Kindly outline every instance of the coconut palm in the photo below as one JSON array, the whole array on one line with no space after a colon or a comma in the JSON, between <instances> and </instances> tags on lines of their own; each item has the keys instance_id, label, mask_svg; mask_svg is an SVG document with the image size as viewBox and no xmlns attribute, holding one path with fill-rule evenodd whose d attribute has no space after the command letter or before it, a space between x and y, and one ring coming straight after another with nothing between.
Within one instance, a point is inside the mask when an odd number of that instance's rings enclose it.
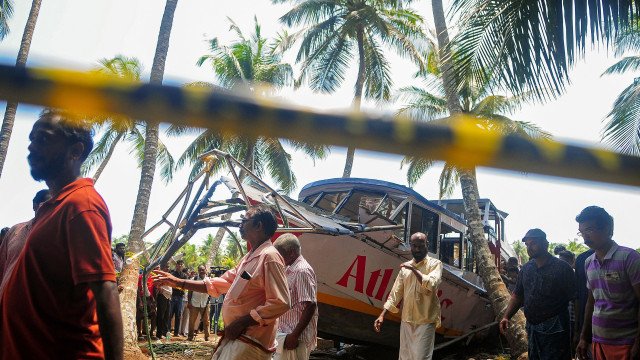
<instances>
[{"instance_id":1,"label":"coconut palm","mask_svg":"<svg viewBox=\"0 0 640 360\"><path fill-rule=\"evenodd\" d=\"M97 181L111 158L116 147L121 142L126 142L132 144L132 151L141 166L144 157L143 150L145 141L143 131L146 124L127 117L115 116L90 118L97 128L101 130L102 135L95 145L93 150L83 164L82 170L83 174L88 174L90 170L97 166L93 179ZM100 74L121 78L132 81L140 81L142 66L138 59L118 55L110 59L106 58L99 60L100 67L95 71ZM167 181L171 180L174 160L164 144L158 141L158 161L163 169L162 178Z\"/></svg>"},{"instance_id":2,"label":"coconut palm","mask_svg":"<svg viewBox=\"0 0 640 360\"><path fill-rule=\"evenodd\" d=\"M142 235L145 229L147 214L157 160L159 136L159 124L148 124L145 128L145 140L143 150L143 161L141 165L141 174L127 249L130 252L136 253L144 250L144 243L142 239ZM137 335L135 327L135 323L138 270L140 266L139 258L135 258L129 265L125 266L121 275L121 282L123 289L121 296L121 305L123 317L124 331L124 343L125 357L134 359L143 357L137 342ZM168 51L173 20L178 0L167 0L160 25L155 53L150 75L150 84L162 84L166 59Z\"/></svg>"},{"instance_id":3,"label":"coconut palm","mask_svg":"<svg viewBox=\"0 0 640 360\"><path fill-rule=\"evenodd\" d=\"M301 39L296 61L302 62L301 71L298 84L308 82L312 90L327 93L333 92L342 85L347 71L353 63L352 59L357 58L358 70L354 91L353 106L354 111L359 111L363 97L380 101L388 100L391 94L392 80L389 63L384 53L384 47L390 47L403 57L411 59L422 68L424 63L417 43L421 42L425 35L422 29L423 20L418 14L407 8L400 8L397 1L363 0L273 0L279 3L290 1L294 4L294 8L281 17L281 21L288 26L304 26L293 37ZM353 166L355 148L349 147L342 177L349 177Z\"/></svg>"},{"instance_id":4,"label":"coconut palm","mask_svg":"<svg viewBox=\"0 0 640 360\"><path fill-rule=\"evenodd\" d=\"M249 37L245 36L239 27L230 19L230 29L236 33L238 39L228 46L220 45L218 39L214 38L209 41L209 53L199 58L197 62L198 67L209 63L215 75L217 82L222 88L202 82L189 85L211 88L215 91L225 91L224 88L247 93L253 96L268 96L293 83L293 70L289 64L282 62L282 53L278 51L281 41L277 40L270 41L262 36L260 25L255 17L253 31ZM168 135L180 135L191 131L199 134L187 148L176 163L177 169L187 164L192 165L192 176L198 173L206 165L199 156L204 152L216 148L228 152L259 177L269 175L280 189L288 193L296 187L296 179L291 166L291 156L284 147L282 139L265 137L249 138L226 134L221 134L211 130L202 130L172 125L168 130ZM324 158L328 153L328 147L289 140L283 140L295 150L302 151L313 160ZM213 240L207 264L211 265L218 251L225 229L220 229ZM213 167L214 172L221 169L222 163L216 162ZM247 176L242 170L239 175L241 180Z\"/></svg>"},{"instance_id":5,"label":"coconut palm","mask_svg":"<svg viewBox=\"0 0 640 360\"><path fill-rule=\"evenodd\" d=\"M9 34L10 28L8 23L9 19L13 16L14 11L13 4L13 0L0 0L0 40L2 40Z\"/></svg>"},{"instance_id":6,"label":"coconut palm","mask_svg":"<svg viewBox=\"0 0 640 360\"><path fill-rule=\"evenodd\" d=\"M475 256L478 264L478 272L481 277L497 318L503 315L507 307L510 296L502 280L484 235L483 220L478 206L479 192L475 168L470 167L456 169L460 181L466 218L470 239L476 252ZM437 37L439 68L445 93L448 112L452 115L463 114L463 105L460 100L458 89L463 83L456 80L461 79L466 79L469 73L474 74L472 69L456 74L451 53L451 45L442 0L432 0L432 8ZM524 316L519 312L512 319L512 325L507 337L512 353L517 359L525 355L528 347ZM484 76L479 79L486 81L490 76ZM482 80L476 83L483 84Z\"/></svg>"},{"instance_id":7,"label":"coconut palm","mask_svg":"<svg viewBox=\"0 0 640 360\"><path fill-rule=\"evenodd\" d=\"M586 44L609 43L620 33L636 26L635 19L639 11L637 2L629 1L607 0L579 1L574 0L558 1L534 0L529 1L513 0L498 1L490 0L454 0L454 8L461 20L462 29L456 38L457 53L461 60L457 65L455 71L467 72L470 68L477 77L495 76L515 94L532 88L538 97L542 99L562 93L568 81L567 71L577 58L583 56Z\"/></svg>"},{"instance_id":8,"label":"coconut palm","mask_svg":"<svg viewBox=\"0 0 640 360\"><path fill-rule=\"evenodd\" d=\"M517 96L496 95L493 91L495 85L491 80L478 83L471 75L457 80L458 98L464 113L478 116L477 125L489 130L495 130L504 134L518 134L531 138L549 138L550 134L542 130L534 124L528 122L513 120L507 116L529 100L528 94ZM408 103L397 111L399 115L405 115L417 120L443 122L447 122L441 118L449 115L446 96L438 63L437 48L435 44L427 56L430 65L437 65L427 67L426 71L416 75L425 83L425 87L412 86L400 88L398 98ZM408 185L412 187L434 163L432 160L407 155L402 161L402 166L408 165L407 176ZM457 166L446 162L439 178L439 198L449 197L453 192L460 179Z\"/></svg>"},{"instance_id":9,"label":"coconut palm","mask_svg":"<svg viewBox=\"0 0 640 360\"><path fill-rule=\"evenodd\" d=\"M626 87L618 96L615 101L612 109L607 116L608 121L603 132L603 140L619 151L633 155L640 156L640 78L636 77L633 82ZM615 56L621 56L630 51L636 53L640 50L640 32L635 29L626 32L616 39L615 48ZM608 68L603 75L620 74L640 69L640 56L636 55L630 55L623 58L615 64Z\"/></svg>"},{"instance_id":10,"label":"coconut palm","mask_svg":"<svg viewBox=\"0 0 640 360\"><path fill-rule=\"evenodd\" d=\"M16 62L16 67L25 67L27 60L29 51L41 5L41 0L33 0L21 42ZM6 106L2 126L0 130L0 177L2 174L3 166L5 162L18 104L18 102L9 101ZM0 33L8 30L5 23L13 11L11 2L3 0L0 20Z\"/></svg>"}]
</instances>

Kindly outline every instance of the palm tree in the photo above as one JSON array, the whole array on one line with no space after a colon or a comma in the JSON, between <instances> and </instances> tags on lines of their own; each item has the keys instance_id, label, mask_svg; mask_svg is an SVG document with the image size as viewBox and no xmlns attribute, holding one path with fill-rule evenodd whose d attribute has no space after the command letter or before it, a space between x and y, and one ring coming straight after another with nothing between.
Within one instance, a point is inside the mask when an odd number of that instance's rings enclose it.
<instances>
[{"instance_id":1,"label":"palm tree","mask_svg":"<svg viewBox=\"0 0 640 360\"><path fill-rule=\"evenodd\" d=\"M412 10L399 7L397 1L363 0L272 0L276 2L292 1L296 6L280 18L286 26L304 26L294 37L302 39L296 61L302 62L301 73L297 83L308 82L312 90L327 93L334 92L342 83L355 55L358 60L358 70L352 105L354 111L359 111L363 97L383 102L390 98L392 82L389 64L384 54L384 46L392 47L400 56L413 60L422 69L424 64L418 44L425 35L422 29L423 19ZM349 147L342 177L350 177L355 153L355 147Z\"/></svg>"},{"instance_id":2,"label":"palm tree","mask_svg":"<svg viewBox=\"0 0 640 360\"><path fill-rule=\"evenodd\" d=\"M128 251L135 253L142 251L144 247L142 236L146 223L147 214L157 159L159 136L159 125L148 123L145 130L145 141L143 151L143 161L141 165L141 175L128 243ZM123 271L121 276L123 288L121 299L124 329L125 353L125 358L139 358L143 356L138 346L135 325L136 303L138 270L140 266L139 258L135 258ZM150 75L150 84L162 84L166 59L168 51L173 20L178 0L167 0L160 25L156 49Z\"/></svg>"},{"instance_id":3,"label":"palm tree","mask_svg":"<svg viewBox=\"0 0 640 360\"><path fill-rule=\"evenodd\" d=\"M259 22L254 18L254 29L250 37L246 37L237 25L230 19L230 29L236 32L238 39L228 46L221 46L216 37L209 41L210 54L204 55L197 61L198 66L210 63L220 86L231 90L247 92L255 96L272 95L278 90L293 83L293 70L289 64L282 62L282 56L278 49L280 42L277 40L270 42L262 36ZM196 174L206 165L199 157L204 152L216 148L226 151L239 160L251 171L260 177L268 174L283 191L288 193L296 187L296 179L291 166L291 156L284 147L282 139L265 137L251 138L220 134L211 130L203 130L187 148L176 163L178 169L188 163L192 166L192 175ZM328 153L328 147L308 144L290 140L285 140L287 144L297 150L302 151L313 160L325 158ZM207 263L211 265L226 230L220 228L213 242ZM168 130L168 135L177 135L201 130L172 125ZM191 86L207 86L214 89L221 89L205 83L198 83ZM217 172L222 164L215 163L213 170ZM243 180L246 174L241 170L239 179Z\"/></svg>"},{"instance_id":4,"label":"palm tree","mask_svg":"<svg viewBox=\"0 0 640 360\"><path fill-rule=\"evenodd\" d=\"M13 16L14 11L13 4L13 0L0 0L0 40L3 40L7 36L10 31L10 28L8 23L9 19Z\"/></svg>"},{"instance_id":5,"label":"palm tree","mask_svg":"<svg viewBox=\"0 0 640 360\"><path fill-rule=\"evenodd\" d=\"M522 104L530 100L527 94L519 96L506 96L493 94L495 83L490 80L479 83L472 76L457 79L458 98L464 113L478 116L477 126L487 130L494 130L504 134L518 134L531 138L549 138L550 134L543 131L534 124L510 119L507 115L520 108ZM447 101L438 64L437 47L434 45L426 57L430 60L428 68L417 76L424 81L426 87L411 86L400 89L398 98L409 103L398 111L398 115L406 115L417 120L447 122L441 118L450 115L447 105ZM412 187L435 162L431 160L407 155L402 161L402 166L408 165L407 176L408 185ZM460 178L458 168L453 164L446 162L439 178L439 198L451 196Z\"/></svg>"},{"instance_id":6,"label":"palm tree","mask_svg":"<svg viewBox=\"0 0 640 360\"><path fill-rule=\"evenodd\" d=\"M469 237L476 251L476 258L478 265L478 272L482 279L496 316L501 317L507 307L510 296L502 280L484 236L483 222L478 205L479 193L475 167L457 168L461 186L466 217L469 230ZM432 0L432 8L437 37L439 63L448 111L452 115L460 114L464 111L459 96L457 79L465 79L468 72L464 72L458 77L454 71L454 64L451 54L449 35L442 0ZM526 354L528 347L524 316L519 311L512 319L511 331L506 334L513 355L518 358Z\"/></svg>"},{"instance_id":7,"label":"palm tree","mask_svg":"<svg viewBox=\"0 0 640 360\"><path fill-rule=\"evenodd\" d=\"M101 137L96 143L94 148L83 165L82 170L83 174L87 174L93 168L98 166L92 178L97 181L108 163L118 143L125 142L132 144L132 149L140 166L143 160L144 136L142 131L145 126L144 122L139 122L127 117L117 116L95 117L91 119L93 124L102 129L103 133ZM100 68L96 69L98 74L126 79L132 81L140 81L142 66L138 58L130 58L120 55L111 58L99 60ZM158 141L158 159L163 169L162 178L166 181L171 180L174 160L164 144Z\"/></svg>"},{"instance_id":8,"label":"palm tree","mask_svg":"<svg viewBox=\"0 0 640 360\"><path fill-rule=\"evenodd\" d=\"M603 139L617 150L626 153L637 156L640 155L640 78L636 77L633 82L620 93L614 103L611 112L606 116L609 120L603 132ZM622 56L625 52L630 51L638 52L640 49L640 32L636 29L632 29L627 31L616 39L615 48L615 56ZM625 57L607 69L603 75L620 74L640 69L640 56L635 55Z\"/></svg>"},{"instance_id":9,"label":"palm tree","mask_svg":"<svg viewBox=\"0 0 640 360\"><path fill-rule=\"evenodd\" d=\"M33 0L21 42L16 62L16 66L21 67L25 67L27 60L29 51L41 5L41 0ZM9 101L6 106L2 126L0 130L0 177L2 174L3 166L5 162L18 104L18 102ZM0 32L9 30L3 24L13 12L11 1L2 1L2 11L0 19Z\"/></svg>"},{"instance_id":10,"label":"palm tree","mask_svg":"<svg viewBox=\"0 0 640 360\"><path fill-rule=\"evenodd\" d=\"M539 99L545 99L562 93L568 81L568 68L579 58L583 56L586 44L609 43L621 33L637 26L636 19L639 9L638 3L633 1L605 0L581 1L574 0L558 1L535 0L531 1L509 0L500 1L488 0L454 0L454 10L461 19L462 28L455 40L457 54L461 60L456 66L455 73L471 71L477 77L495 76L512 92L516 94L532 88Z\"/></svg>"}]
</instances>

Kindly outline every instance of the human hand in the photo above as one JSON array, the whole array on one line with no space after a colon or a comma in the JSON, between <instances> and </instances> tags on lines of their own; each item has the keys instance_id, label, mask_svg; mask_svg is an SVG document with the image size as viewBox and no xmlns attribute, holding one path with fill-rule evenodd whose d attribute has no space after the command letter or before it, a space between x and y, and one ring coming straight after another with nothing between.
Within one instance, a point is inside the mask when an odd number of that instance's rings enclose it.
<instances>
[{"instance_id":1,"label":"human hand","mask_svg":"<svg viewBox=\"0 0 640 360\"><path fill-rule=\"evenodd\" d=\"M245 330L247 326L243 323L241 318L240 318L227 325L224 329L224 337L230 340L234 340L238 338Z\"/></svg>"},{"instance_id":2,"label":"human hand","mask_svg":"<svg viewBox=\"0 0 640 360\"><path fill-rule=\"evenodd\" d=\"M381 331L381 327L384 321L384 320L383 316L379 316L374 322L374 329L376 332L380 332Z\"/></svg>"},{"instance_id":3,"label":"human hand","mask_svg":"<svg viewBox=\"0 0 640 360\"><path fill-rule=\"evenodd\" d=\"M507 318L502 318L499 324L499 327L500 331L503 335L506 334L507 329L509 324L509 320Z\"/></svg>"},{"instance_id":4,"label":"human hand","mask_svg":"<svg viewBox=\"0 0 640 360\"><path fill-rule=\"evenodd\" d=\"M576 349L576 353L577 359L587 360L588 358L588 349L589 345L584 339L580 339L580 340Z\"/></svg>"},{"instance_id":5,"label":"human hand","mask_svg":"<svg viewBox=\"0 0 640 360\"><path fill-rule=\"evenodd\" d=\"M171 274L167 272L159 270L154 270L155 275L152 276L152 281L153 279L154 284L161 286L163 285L167 285L171 287L177 287L179 283L181 280L177 278Z\"/></svg>"},{"instance_id":6,"label":"human hand","mask_svg":"<svg viewBox=\"0 0 640 360\"><path fill-rule=\"evenodd\" d=\"M297 348L299 344L299 337L293 334L287 334L284 341L284 349L289 350L293 350Z\"/></svg>"}]
</instances>

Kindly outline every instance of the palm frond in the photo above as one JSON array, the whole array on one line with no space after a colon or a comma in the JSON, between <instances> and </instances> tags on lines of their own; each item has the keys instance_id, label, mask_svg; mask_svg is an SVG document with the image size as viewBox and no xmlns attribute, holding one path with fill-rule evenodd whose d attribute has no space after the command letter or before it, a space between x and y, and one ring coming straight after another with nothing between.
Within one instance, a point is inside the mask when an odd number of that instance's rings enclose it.
<instances>
[{"instance_id":1,"label":"palm frond","mask_svg":"<svg viewBox=\"0 0 640 360\"><path fill-rule=\"evenodd\" d=\"M634 82L622 91L613 104L613 108L607 117L609 119L603 132L603 140L617 150L624 153L633 155L640 156L640 81L637 77Z\"/></svg>"},{"instance_id":2,"label":"palm frond","mask_svg":"<svg viewBox=\"0 0 640 360\"><path fill-rule=\"evenodd\" d=\"M435 95L425 89L413 86L400 88L397 96L397 100L407 103L401 107L396 114L401 115L405 115L417 120L428 121L447 115L448 111L446 101L443 96Z\"/></svg>"},{"instance_id":3,"label":"palm frond","mask_svg":"<svg viewBox=\"0 0 640 360\"><path fill-rule=\"evenodd\" d=\"M10 33L9 21L13 16L14 12L13 1L11 0L0 0L0 40L2 40Z\"/></svg>"},{"instance_id":4,"label":"palm frond","mask_svg":"<svg viewBox=\"0 0 640 360\"><path fill-rule=\"evenodd\" d=\"M407 180L409 187L413 187L424 174L427 170L433 166L435 162L433 160L422 158L410 156L406 156L401 163L401 169L404 165L408 165L407 174Z\"/></svg>"},{"instance_id":5,"label":"palm frond","mask_svg":"<svg viewBox=\"0 0 640 360\"><path fill-rule=\"evenodd\" d=\"M269 174L283 191L288 194L296 187L296 178L291 168L291 155L286 152L278 138L265 138L263 141L262 152L264 156L266 164Z\"/></svg>"},{"instance_id":6,"label":"palm frond","mask_svg":"<svg viewBox=\"0 0 640 360\"><path fill-rule=\"evenodd\" d=\"M365 67L367 70L365 73L365 97L373 99L379 102L388 101L391 97L391 89L393 82L391 75L390 66L384 55L382 50L376 42L369 32L364 43L365 57Z\"/></svg>"},{"instance_id":7,"label":"palm frond","mask_svg":"<svg viewBox=\"0 0 640 360\"><path fill-rule=\"evenodd\" d=\"M82 165L81 170L81 174L86 177L92 169L100 165L104 161L108 154L110 149L115 146L117 141L121 139L122 133L115 131L111 128L107 128L101 137L95 144L91 152Z\"/></svg>"},{"instance_id":8,"label":"palm frond","mask_svg":"<svg viewBox=\"0 0 640 360\"><path fill-rule=\"evenodd\" d=\"M453 193L457 185L460 181L459 173L456 167L446 162L442 171L439 177L438 183L439 187L439 199L449 198Z\"/></svg>"},{"instance_id":9,"label":"palm frond","mask_svg":"<svg viewBox=\"0 0 640 360\"><path fill-rule=\"evenodd\" d=\"M637 71L640 67L640 56L628 56L630 57L625 57L607 69L603 74L604 75L616 74L620 74L624 73L628 71Z\"/></svg>"}]
</instances>

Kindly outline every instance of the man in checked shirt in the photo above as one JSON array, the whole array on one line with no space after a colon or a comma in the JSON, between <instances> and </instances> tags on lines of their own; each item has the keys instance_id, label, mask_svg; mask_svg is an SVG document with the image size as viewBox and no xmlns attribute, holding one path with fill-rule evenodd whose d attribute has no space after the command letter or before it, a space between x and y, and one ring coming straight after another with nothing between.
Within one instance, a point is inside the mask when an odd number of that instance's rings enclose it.
<instances>
[{"instance_id":1,"label":"man in checked shirt","mask_svg":"<svg viewBox=\"0 0 640 360\"><path fill-rule=\"evenodd\" d=\"M398 305L402 301L402 308L400 332L400 343L399 360L418 359L431 360L434 347L435 330L440 324L441 319L440 304L437 295L437 288L441 281L442 271L443 266L441 261L427 256L428 250L428 243L426 234L418 232L412 235L410 239L410 246L413 260L403 263L382 312L374 323L374 330L379 333L387 311L394 313L399 312Z\"/></svg>"},{"instance_id":2,"label":"man in checked shirt","mask_svg":"<svg viewBox=\"0 0 640 360\"><path fill-rule=\"evenodd\" d=\"M315 272L301 254L301 247L299 241L295 235L287 233L278 237L274 245L283 258L286 266L286 274L292 308L279 318L278 332L276 337L278 344L274 360L308 360L311 352L316 346L317 324L318 315L317 308L317 285Z\"/></svg>"}]
</instances>

